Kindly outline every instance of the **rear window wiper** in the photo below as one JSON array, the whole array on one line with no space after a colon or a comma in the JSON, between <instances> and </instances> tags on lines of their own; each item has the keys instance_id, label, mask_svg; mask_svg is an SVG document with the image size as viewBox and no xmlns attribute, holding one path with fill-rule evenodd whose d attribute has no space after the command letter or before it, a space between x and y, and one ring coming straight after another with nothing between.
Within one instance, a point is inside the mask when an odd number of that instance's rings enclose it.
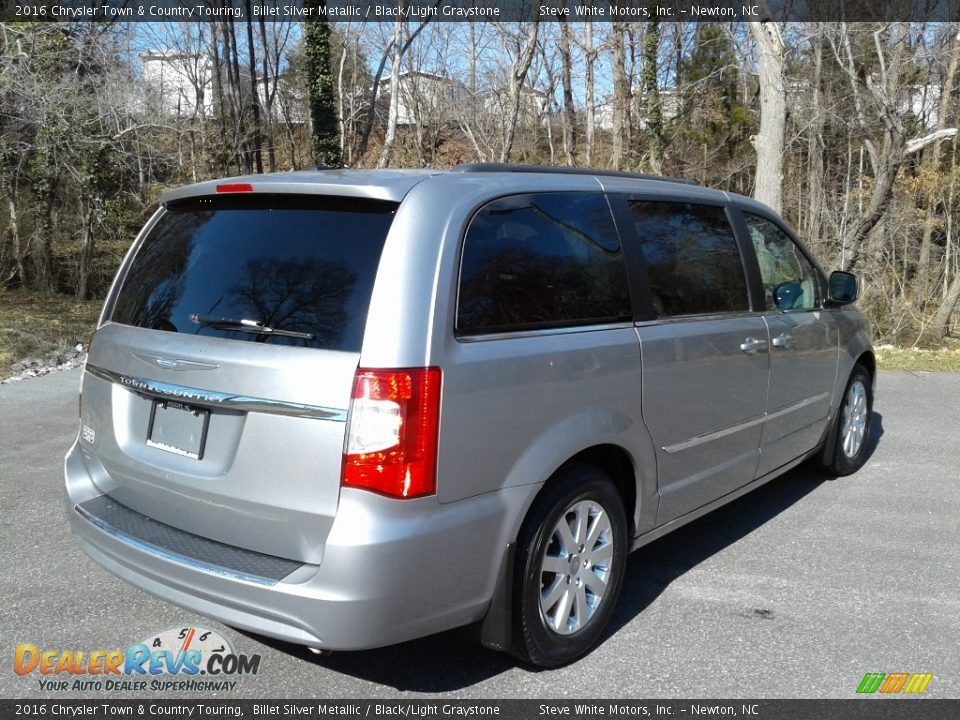
<instances>
[{"instance_id":1,"label":"rear window wiper","mask_svg":"<svg viewBox=\"0 0 960 720\"><path fill-rule=\"evenodd\" d=\"M260 335L272 335L310 340L314 340L314 334L296 331L272 328L257 320L247 319L236 319L195 314L191 314L190 321L197 325L216 329L243 332Z\"/></svg>"}]
</instances>

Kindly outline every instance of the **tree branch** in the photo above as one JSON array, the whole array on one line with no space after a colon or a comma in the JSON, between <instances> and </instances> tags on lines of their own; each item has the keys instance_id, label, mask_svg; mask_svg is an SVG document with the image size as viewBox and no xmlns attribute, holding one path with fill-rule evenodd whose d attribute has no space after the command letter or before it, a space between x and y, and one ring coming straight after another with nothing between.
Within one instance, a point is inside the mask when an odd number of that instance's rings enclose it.
<instances>
[{"instance_id":1,"label":"tree branch","mask_svg":"<svg viewBox=\"0 0 960 720\"><path fill-rule=\"evenodd\" d=\"M958 135L958 128L946 128L929 134L925 136L908 140L905 147L904 155L907 156L920 151L930 145L946 139L950 139Z\"/></svg>"}]
</instances>

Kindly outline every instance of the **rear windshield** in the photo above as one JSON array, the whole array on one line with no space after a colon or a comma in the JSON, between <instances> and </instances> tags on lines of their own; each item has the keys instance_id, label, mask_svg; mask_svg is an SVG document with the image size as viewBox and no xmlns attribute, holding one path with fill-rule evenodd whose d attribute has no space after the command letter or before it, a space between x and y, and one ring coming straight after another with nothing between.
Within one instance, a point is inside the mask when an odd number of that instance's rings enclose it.
<instances>
[{"instance_id":1,"label":"rear windshield","mask_svg":"<svg viewBox=\"0 0 960 720\"><path fill-rule=\"evenodd\" d=\"M195 335L333 350L359 351L374 279L386 236L397 206L393 203L343 198L300 198L285 196L244 196L197 198L171 205L145 239L126 276L115 303L111 320L127 325Z\"/></svg>"}]
</instances>

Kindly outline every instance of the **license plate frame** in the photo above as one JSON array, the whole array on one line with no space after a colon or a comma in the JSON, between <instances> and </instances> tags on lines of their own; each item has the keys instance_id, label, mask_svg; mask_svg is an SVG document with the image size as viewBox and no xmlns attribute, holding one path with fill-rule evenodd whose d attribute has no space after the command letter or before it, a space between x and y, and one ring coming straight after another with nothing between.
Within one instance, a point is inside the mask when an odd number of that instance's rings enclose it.
<instances>
[{"instance_id":1,"label":"license plate frame","mask_svg":"<svg viewBox=\"0 0 960 720\"><path fill-rule=\"evenodd\" d=\"M203 459L211 411L169 399L155 399L152 404L146 439L147 446L177 455L190 458L198 461Z\"/></svg>"}]
</instances>

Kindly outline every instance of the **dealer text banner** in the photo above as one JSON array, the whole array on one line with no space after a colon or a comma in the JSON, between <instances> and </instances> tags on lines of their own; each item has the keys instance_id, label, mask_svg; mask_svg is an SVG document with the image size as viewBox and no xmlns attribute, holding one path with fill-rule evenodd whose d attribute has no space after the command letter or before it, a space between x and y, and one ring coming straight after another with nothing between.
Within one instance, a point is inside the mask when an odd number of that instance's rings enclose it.
<instances>
[{"instance_id":1,"label":"dealer text banner","mask_svg":"<svg viewBox=\"0 0 960 720\"><path fill-rule=\"evenodd\" d=\"M201 0L0 0L0 21L142 21L147 22L174 21L245 20L249 17L267 21L324 19L341 22L395 21L399 19L459 22L479 20L494 21L646 21L650 20L696 22L757 20L874 22L915 20L947 22L960 20L960 0L770 0L766 2L750 0L410 0L400 3L393 0L328 0L324 4L298 0L222 0L214 3Z\"/></svg>"}]
</instances>

